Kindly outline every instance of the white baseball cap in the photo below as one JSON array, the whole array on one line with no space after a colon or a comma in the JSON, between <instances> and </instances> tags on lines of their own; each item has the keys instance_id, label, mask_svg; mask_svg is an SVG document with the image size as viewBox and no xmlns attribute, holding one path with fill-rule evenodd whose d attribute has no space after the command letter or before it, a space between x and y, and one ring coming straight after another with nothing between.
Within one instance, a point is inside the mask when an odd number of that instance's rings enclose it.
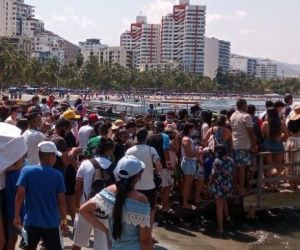
<instances>
[{"instance_id":1,"label":"white baseball cap","mask_svg":"<svg viewBox=\"0 0 300 250\"><path fill-rule=\"evenodd\" d=\"M145 164L137 158L134 156L130 156L132 155L128 156L125 156L119 160L119 161L116 168L114 172L117 181L121 179L128 179L136 175L145 169Z\"/></svg>"},{"instance_id":2,"label":"white baseball cap","mask_svg":"<svg viewBox=\"0 0 300 250\"><path fill-rule=\"evenodd\" d=\"M45 153L54 153L59 157L63 156L62 155L62 153L58 151L56 146L53 142L47 141L46 141L39 143L38 146L39 151Z\"/></svg>"}]
</instances>

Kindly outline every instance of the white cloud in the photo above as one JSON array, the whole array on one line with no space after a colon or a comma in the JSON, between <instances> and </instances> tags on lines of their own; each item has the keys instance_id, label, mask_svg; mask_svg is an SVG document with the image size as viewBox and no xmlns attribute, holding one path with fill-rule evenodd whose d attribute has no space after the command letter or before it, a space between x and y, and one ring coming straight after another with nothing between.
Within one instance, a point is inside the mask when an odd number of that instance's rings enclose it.
<instances>
[{"instance_id":1,"label":"white cloud","mask_svg":"<svg viewBox=\"0 0 300 250\"><path fill-rule=\"evenodd\" d=\"M225 15L221 13L214 13L212 14L208 13L207 16L207 22L209 23L223 21L230 21L240 19L242 19L248 16L248 12L244 10L238 10L233 13L229 15Z\"/></svg>"},{"instance_id":2,"label":"white cloud","mask_svg":"<svg viewBox=\"0 0 300 250\"><path fill-rule=\"evenodd\" d=\"M151 23L161 23L161 18L167 14L172 12L173 6L175 4L179 2L176 0L152 0L152 1L144 6L142 10L142 14L147 16L148 18L148 22Z\"/></svg>"},{"instance_id":3,"label":"white cloud","mask_svg":"<svg viewBox=\"0 0 300 250\"><path fill-rule=\"evenodd\" d=\"M247 36L255 33L257 31L255 29L249 28L243 28L239 30L238 33L243 36Z\"/></svg>"}]
</instances>

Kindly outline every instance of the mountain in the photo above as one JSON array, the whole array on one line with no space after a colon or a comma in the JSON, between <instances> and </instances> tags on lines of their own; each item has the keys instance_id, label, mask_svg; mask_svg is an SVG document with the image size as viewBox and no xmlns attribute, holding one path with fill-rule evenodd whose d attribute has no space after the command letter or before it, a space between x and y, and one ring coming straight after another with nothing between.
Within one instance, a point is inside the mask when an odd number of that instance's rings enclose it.
<instances>
[{"instance_id":1,"label":"mountain","mask_svg":"<svg viewBox=\"0 0 300 250\"><path fill-rule=\"evenodd\" d=\"M300 65L295 64L291 64L274 60L271 61L275 63L279 66L277 66L278 71L278 75L280 76L284 75L285 76L291 76L300 75Z\"/></svg>"}]
</instances>

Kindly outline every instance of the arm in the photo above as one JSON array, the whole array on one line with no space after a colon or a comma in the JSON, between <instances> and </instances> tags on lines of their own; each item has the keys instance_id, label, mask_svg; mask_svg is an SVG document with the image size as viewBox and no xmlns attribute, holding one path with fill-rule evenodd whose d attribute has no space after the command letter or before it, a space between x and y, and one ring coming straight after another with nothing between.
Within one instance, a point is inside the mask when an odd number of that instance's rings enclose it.
<instances>
[{"instance_id":1,"label":"arm","mask_svg":"<svg viewBox=\"0 0 300 250\"><path fill-rule=\"evenodd\" d=\"M162 170L162 165L160 161L161 160L158 160L154 162L156 172L157 171L158 172Z\"/></svg>"},{"instance_id":2,"label":"arm","mask_svg":"<svg viewBox=\"0 0 300 250\"><path fill-rule=\"evenodd\" d=\"M75 194L75 206L77 213L79 210L80 206L80 202L83 192L83 180L77 177L76 179Z\"/></svg>"},{"instance_id":3,"label":"arm","mask_svg":"<svg viewBox=\"0 0 300 250\"><path fill-rule=\"evenodd\" d=\"M140 227L139 232L140 238L140 242L143 250L153 250L153 242L151 233L151 229L148 227Z\"/></svg>"},{"instance_id":4,"label":"arm","mask_svg":"<svg viewBox=\"0 0 300 250\"><path fill-rule=\"evenodd\" d=\"M213 128L212 128L210 129L209 129L205 135L205 136L202 143L204 147L207 147L208 145L208 141L210 137L212 134L212 132Z\"/></svg>"},{"instance_id":5,"label":"arm","mask_svg":"<svg viewBox=\"0 0 300 250\"><path fill-rule=\"evenodd\" d=\"M97 208L96 206L92 200L89 200L89 201L82 205L79 211L82 216L93 226L97 228L102 231L108 235L109 231L109 230L94 214L94 213Z\"/></svg>"},{"instance_id":6,"label":"arm","mask_svg":"<svg viewBox=\"0 0 300 250\"><path fill-rule=\"evenodd\" d=\"M58 200L58 204L62 220L63 221L67 220L66 219L66 209L65 194L63 193L58 193L57 198Z\"/></svg>"},{"instance_id":7,"label":"arm","mask_svg":"<svg viewBox=\"0 0 300 250\"><path fill-rule=\"evenodd\" d=\"M282 136L282 140L285 141L287 140L289 136L289 132L286 125L284 124L286 123L282 123L282 129L283 127L282 132L283 130Z\"/></svg>"},{"instance_id":8,"label":"arm","mask_svg":"<svg viewBox=\"0 0 300 250\"><path fill-rule=\"evenodd\" d=\"M14 221L14 225L18 228L22 227L21 219L20 216L20 212L22 207L24 203L25 195L25 191L26 191L25 187L19 186L17 190L17 193L15 199L15 212Z\"/></svg>"}]
</instances>

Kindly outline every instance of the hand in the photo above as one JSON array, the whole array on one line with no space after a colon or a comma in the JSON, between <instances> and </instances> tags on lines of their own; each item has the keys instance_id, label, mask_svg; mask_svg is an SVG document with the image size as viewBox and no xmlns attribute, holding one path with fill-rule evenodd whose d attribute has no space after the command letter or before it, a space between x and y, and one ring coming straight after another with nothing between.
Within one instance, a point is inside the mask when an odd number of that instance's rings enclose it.
<instances>
[{"instance_id":1,"label":"hand","mask_svg":"<svg viewBox=\"0 0 300 250\"><path fill-rule=\"evenodd\" d=\"M13 222L14 226L18 229L22 228L22 224L20 216L16 216L18 217L15 217Z\"/></svg>"},{"instance_id":2,"label":"hand","mask_svg":"<svg viewBox=\"0 0 300 250\"><path fill-rule=\"evenodd\" d=\"M167 163L166 161L167 169L172 171L173 170L173 166L172 166L171 162L168 161Z\"/></svg>"},{"instance_id":3,"label":"hand","mask_svg":"<svg viewBox=\"0 0 300 250\"><path fill-rule=\"evenodd\" d=\"M67 224L63 222L62 222L60 226L60 229L63 235L66 236L69 231L69 228Z\"/></svg>"}]
</instances>

